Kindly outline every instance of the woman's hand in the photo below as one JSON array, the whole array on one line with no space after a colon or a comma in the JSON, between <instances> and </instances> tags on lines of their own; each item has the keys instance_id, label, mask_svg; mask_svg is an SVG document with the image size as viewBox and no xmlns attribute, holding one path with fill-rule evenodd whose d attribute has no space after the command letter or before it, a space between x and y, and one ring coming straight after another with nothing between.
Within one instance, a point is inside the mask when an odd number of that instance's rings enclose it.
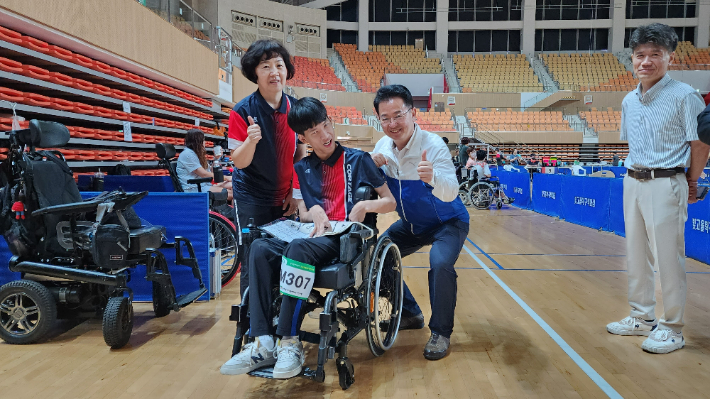
<instances>
[{"instance_id":1,"label":"woman's hand","mask_svg":"<svg viewBox=\"0 0 710 399\"><path fill-rule=\"evenodd\" d=\"M318 237L322 235L331 229L331 226L328 217L323 208L318 205L314 205L309 211L311 217L314 224L314 228L309 237Z\"/></svg>"},{"instance_id":2,"label":"woman's hand","mask_svg":"<svg viewBox=\"0 0 710 399\"><path fill-rule=\"evenodd\" d=\"M297 212L298 208L298 200L293 198L293 188L289 192L289 193L285 199L282 208L283 212L284 211L283 215L287 217Z\"/></svg>"},{"instance_id":3,"label":"woman's hand","mask_svg":"<svg viewBox=\"0 0 710 399\"><path fill-rule=\"evenodd\" d=\"M252 142L257 143L261 140L261 130L259 125L255 123L252 117L248 115L248 120L249 126L247 129L247 133L248 135L247 140Z\"/></svg>"}]
</instances>

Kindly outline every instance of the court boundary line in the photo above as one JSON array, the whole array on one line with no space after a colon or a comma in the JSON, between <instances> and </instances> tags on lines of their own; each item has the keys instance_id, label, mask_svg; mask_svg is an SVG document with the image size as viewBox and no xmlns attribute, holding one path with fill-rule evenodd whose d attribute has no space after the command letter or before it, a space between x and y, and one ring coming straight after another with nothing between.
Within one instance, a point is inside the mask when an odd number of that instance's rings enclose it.
<instances>
[{"instance_id":1,"label":"court boundary line","mask_svg":"<svg viewBox=\"0 0 710 399\"><path fill-rule=\"evenodd\" d=\"M534 320L577 365L608 397L615 399L624 399L621 395L600 375L551 327L524 301L506 284L474 253L465 244L463 247L468 253L487 273L516 303ZM475 245L467 236L467 240Z\"/></svg>"},{"instance_id":2,"label":"court boundary line","mask_svg":"<svg viewBox=\"0 0 710 399\"><path fill-rule=\"evenodd\" d=\"M479 247L468 237L466 237L467 242L468 241L475 247L485 256L495 265L501 270L505 270L502 266L489 255ZM464 244L464 248L468 249Z\"/></svg>"}]
</instances>

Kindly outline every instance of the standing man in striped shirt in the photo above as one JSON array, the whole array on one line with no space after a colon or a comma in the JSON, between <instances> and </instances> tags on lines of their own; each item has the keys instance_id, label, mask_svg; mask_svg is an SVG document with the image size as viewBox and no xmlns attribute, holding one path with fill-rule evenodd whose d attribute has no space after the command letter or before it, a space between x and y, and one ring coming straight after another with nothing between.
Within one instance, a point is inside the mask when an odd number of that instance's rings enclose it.
<instances>
[{"instance_id":1,"label":"standing man in striped shirt","mask_svg":"<svg viewBox=\"0 0 710 399\"><path fill-rule=\"evenodd\" d=\"M685 343L682 333L684 308L686 300L685 247L684 232L688 203L696 203L697 181L707 160L710 147L698 140L697 118L704 108L704 103L700 95L689 85L672 79L666 73L674 59L678 38L673 28L658 23L638 27L631 35L630 42L634 72L640 81L637 89L628 94L622 102L621 140L628 140L629 154L626 163L628 173L624 180L623 203L627 246L628 298L631 309L630 316L606 326L611 334L649 336L642 344L642 350L654 353L668 353L683 347ZM664 315L658 322L655 316L655 285L654 266L658 268L663 297Z\"/></svg>"}]
</instances>

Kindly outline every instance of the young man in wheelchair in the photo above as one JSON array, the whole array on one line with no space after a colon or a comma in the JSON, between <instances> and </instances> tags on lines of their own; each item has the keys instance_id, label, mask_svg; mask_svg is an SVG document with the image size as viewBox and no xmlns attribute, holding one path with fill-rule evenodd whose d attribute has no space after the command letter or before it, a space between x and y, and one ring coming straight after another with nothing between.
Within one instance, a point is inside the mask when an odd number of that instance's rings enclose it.
<instances>
[{"instance_id":1,"label":"young man in wheelchair","mask_svg":"<svg viewBox=\"0 0 710 399\"><path fill-rule=\"evenodd\" d=\"M367 213L387 213L395 210L396 202L383 177L368 153L344 147L335 141L333 125L323 104L315 98L306 97L295 102L288 115L289 126L297 133L300 141L313 147L312 153L294 165L301 188L294 192L294 198L298 198L300 221L315 223L310 239L296 239L289 243L275 238L257 239L251 245L249 253L249 292L250 334L255 340L248 344L221 367L221 373L233 375L247 373L259 368L274 365L273 378L289 378L300 374L304 361L303 347L298 338L299 328L299 314L304 300L283 295L276 331L272 331L271 307L273 286L279 281L282 262L298 262L318 268L327 265L339 256L340 244L338 235L322 235L331 228L330 221L346 221L363 222ZM380 197L375 200L353 201L355 189L363 185L372 186Z\"/></svg>"}]
</instances>

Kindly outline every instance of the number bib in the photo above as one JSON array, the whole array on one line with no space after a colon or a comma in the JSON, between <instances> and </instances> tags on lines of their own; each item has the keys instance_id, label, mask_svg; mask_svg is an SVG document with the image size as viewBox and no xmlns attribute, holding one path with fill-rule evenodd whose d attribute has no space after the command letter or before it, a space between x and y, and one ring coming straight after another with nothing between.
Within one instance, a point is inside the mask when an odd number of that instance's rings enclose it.
<instances>
[{"instance_id":1,"label":"number bib","mask_svg":"<svg viewBox=\"0 0 710 399\"><path fill-rule=\"evenodd\" d=\"M315 274L315 267L307 264L290 259L286 257L282 257L280 281L280 292L285 295L304 300L307 300L313 287Z\"/></svg>"}]
</instances>

